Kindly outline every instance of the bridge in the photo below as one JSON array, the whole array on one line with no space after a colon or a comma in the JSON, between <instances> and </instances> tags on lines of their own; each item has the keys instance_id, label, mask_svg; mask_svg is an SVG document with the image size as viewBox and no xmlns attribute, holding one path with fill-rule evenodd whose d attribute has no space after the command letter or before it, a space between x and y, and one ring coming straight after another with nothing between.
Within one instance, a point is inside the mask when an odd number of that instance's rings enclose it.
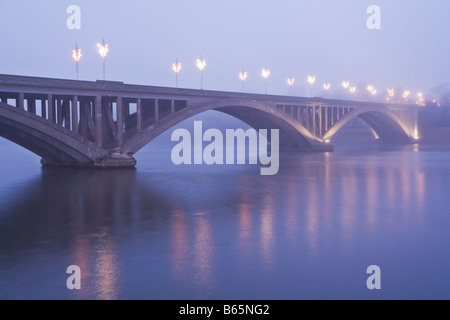
<instances>
[{"instance_id":1,"label":"bridge","mask_svg":"<svg viewBox=\"0 0 450 320\"><path fill-rule=\"evenodd\" d=\"M331 141L336 132L357 116L366 122L376 138L385 143L408 143L419 139L418 124L418 106L382 103L241 93L172 88L127 84L109 81L80 81L8 75L0 75L0 135L42 157L42 165L49 165L99 167L132 167L136 165L134 154L162 133L188 118L210 110L216 110L240 119L256 129L280 129L280 148L316 151L333 151Z\"/></svg>"}]
</instances>

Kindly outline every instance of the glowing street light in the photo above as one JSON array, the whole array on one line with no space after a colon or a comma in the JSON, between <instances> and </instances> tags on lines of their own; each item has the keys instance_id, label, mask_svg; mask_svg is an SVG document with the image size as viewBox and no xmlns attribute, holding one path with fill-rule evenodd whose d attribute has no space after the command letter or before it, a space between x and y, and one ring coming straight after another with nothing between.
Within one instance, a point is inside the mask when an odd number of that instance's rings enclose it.
<instances>
[{"instance_id":1,"label":"glowing street light","mask_svg":"<svg viewBox=\"0 0 450 320\"><path fill-rule=\"evenodd\" d=\"M352 94L356 92L356 90L357 90L355 86L353 86L349 88L349 90Z\"/></svg>"},{"instance_id":2,"label":"glowing street light","mask_svg":"<svg viewBox=\"0 0 450 320\"><path fill-rule=\"evenodd\" d=\"M348 89L350 85L350 82L346 81L344 81L342 82L342 86L344 89Z\"/></svg>"},{"instance_id":3,"label":"glowing street light","mask_svg":"<svg viewBox=\"0 0 450 320\"><path fill-rule=\"evenodd\" d=\"M312 87L313 85L316 81L316 77L314 76L308 76L307 80L311 87L311 97L313 96L312 91Z\"/></svg>"},{"instance_id":4,"label":"glowing street light","mask_svg":"<svg viewBox=\"0 0 450 320\"><path fill-rule=\"evenodd\" d=\"M109 45L106 43L105 43L104 39L103 39L101 44L97 44L98 49L98 53L99 53L103 60L103 80L105 80L105 59L108 53L109 49Z\"/></svg>"},{"instance_id":5,"label":"glowing street light","mask_svg":"<svg viewBox=\"0 0 450 320\"><path fill-rule=\"evenodd\" d=\"M242 70L239 74L239 78L242 82L242 90L244 93L244 83L247 78L248 78L248 74L247 72L243 70L243 72Z\"/></svg>"},{"instance_id":6,"label":"glowing street light","mask_svg":"<svg viewBox=\"0 0 450 320\"><path fill-rule=\"evenodd\" d=\"M296 80L292 77L291 77L287 79L287 84L292 87L294 85L295 81Z\"/></svg>"},{"instance_id":7,"label":"glowing street light","mask_svg":"<svg viewBox=\"0 0 450 320\"><path fill-rule=\"evenodd\" d=\"M82 51L79 47L78 49L78 44L76 44L75 48L73 50L73 54L72 56L76 63L76 69L77 81L79 78L79 71L78 64L82 56Z\"/></svg>"},{"instance_id":8,"label":"glowing street light","mask_svg":"<svg viewBox=\"0 0 450 320\"><path fill-rule=\"evenodd\" d=\"M261 74L262 76L265 80L265 94L267 94L267 79L270 77L271 73L270 68L269 70L266 66L264 69L263 67Z\"/></svg>"},{"instance_id":9,"label":"glowing street light","mask_svg":"<svg viewBox=\"0 0 450 320\"><path fill-rule=\"evenodd\" d=\"M377 93L377 90L375 89L373 85L368 85L367 87L367 91L369 91L374 97Z\"/></svg>"},{"instance_id":10,"label":"glowing street light","mask_svg":"<svg viewBox=\"0 0 450 320\"><path fill-rule=\"evenodd\" d=\"M395 96L395 90L392 88L388 88L387 91L388 97L387 95L386 101L390 102L389 101Z\"/></svg>"},{"instance_id":11,"label":"glowing street light","mask_svg":"<svg viewBox=\"0 0 450 320\"><path fill-rule=\"evenodd\" d=\"M203 90L203 71L206 66L206 59L202 58L202 56L200 56L199 60L198 58L196 64L198 69L200 70L201 74L201 90Z\"/></svg>"},{"instance_id":12,"label":"glowing street light","mask_svg":"<svg viewBox=\"0 0 450 320\"><path fill-rule=\"evenodd\" d=\"M422 92L418 92L417 95L418 100L418 104L423 105L424 100L424 96Z\"/></svg>"},{"instance_id":13,"label":"glowing street light","mask_svg":"<svg viewBox=\"0 0 450 320\"><path fill-rule=\"evenodd\" d=\"M287 83L289 87L290 92L290 94L292 90L292 86L293 86L295 82L295 78L293 78L292 76L287 79Z\"/></svg>"},{"instance_id":14,"label":"glowing street light","mask_svg":"<svg viewBox=\"0 0 450 320\"><path fill-rule=\"evenodd\" d=\"M330 90L331 86L331 84L329 83L324 83L323 85L323 89L327 92Z\"/></svg>"},{"instance_id":15,"label":"glowing street light","mask_svg":"<svg viewBox=\"0 0 450 320\"><path fill-rule=\"evenodd\" d=\"M405 90L403 93L403 95L402 95L405 100L408 100L408 98L410 95L410 91L409 90Z\"/></svg>"},{"instance_id":16,"label":"glowing street light","mask_svg":"<svg viewBox=\"0 0 450 320\"><path fill-rule=\"evenodd\" d=\"M180 61L179 63L177 59L176 60L172 65L172 70L175 72L176 76L176 87L178 87L178 74L181 70L182 67Z\"/></svg>"}]
</instances>

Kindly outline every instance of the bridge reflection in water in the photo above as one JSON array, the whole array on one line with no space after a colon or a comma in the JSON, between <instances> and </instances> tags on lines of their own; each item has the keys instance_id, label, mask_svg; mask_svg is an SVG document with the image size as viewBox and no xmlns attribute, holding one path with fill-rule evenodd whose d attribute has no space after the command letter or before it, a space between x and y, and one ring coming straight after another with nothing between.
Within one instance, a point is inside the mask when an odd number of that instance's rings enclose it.
<instances>
[{"instance_id":1,"label":"bridge reflection in water","mask_svg":"<svg viewBox=\"0 0 450 320\"><path fill-rule=\"evenodd\" d=\"M42 157L44 165L92 166L101 167L135 166L135 154L158 136L188 118L210 110L216 110L230 115L245 122L255 129L280 129L280 149L329 151L333 149L331 142L334 135L352 119L359 118L366 122L381 142L407 143L421 139L418 129L418 106L397 104L267 95L130 85L119 82L100 81L94 82L0 75L0 135L24 147Z\"/></svg>"},{"instance_id":2,"label":"bridge reflection in water","mask_svg":"<svg viewBox=\"0 0 450 320\"><path fill-rule=\"evenodd\" d=\"M405 162L398 155L364 155L364 161L340 154L289 154L277 176L268 179L248 172L199 174L43 168L41 176L24 187L21 194L6 194L0 199L3 215L0 221L0 281L3 297L53 298L298 298L319 296L327 291L332 296L340 285L360 295L360 284L348 280L349 275L361 273L359 262L376 258L388 264L387 258L381 254L385 236L395 243L399 236L422 229L426 212L427 182L440 177L437 171L422 173L420 166L406 165L417 157L414 152L405 152ZM71 293L65 288L65 269L75 263L81 267L83 290Z\"/></svg>"}]
</instances>

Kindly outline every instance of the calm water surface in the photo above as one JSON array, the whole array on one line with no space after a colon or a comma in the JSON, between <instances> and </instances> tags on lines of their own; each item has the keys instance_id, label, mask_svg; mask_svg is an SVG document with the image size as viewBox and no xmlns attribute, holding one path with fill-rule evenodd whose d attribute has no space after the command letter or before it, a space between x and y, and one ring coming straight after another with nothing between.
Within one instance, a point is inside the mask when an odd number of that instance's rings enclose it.
<instances>
[{"instance_id":1,"label":"calm water surface","mask_svg":"<svg viewBox=\"0 0 450 320\"><path fill-rule=\"evenodd\" d=\"M176 167L170 163L170 150L148 147L138 155L138 169L113 172L67 169L42 169L36 157L4 140L0 140L2 151L0 189L0 299L450 299L450 146L421 147L415 146L384 148L373 146L338 147L334 153L288 153L282 155L279 174L275 176L259 176L259 166ZM81 269L82 290L71 291L66 288L66 268L77 264ZM366 288L367 267L374 264L381 267L381 290L371 291Z\"/></svg>"}]
</instances>

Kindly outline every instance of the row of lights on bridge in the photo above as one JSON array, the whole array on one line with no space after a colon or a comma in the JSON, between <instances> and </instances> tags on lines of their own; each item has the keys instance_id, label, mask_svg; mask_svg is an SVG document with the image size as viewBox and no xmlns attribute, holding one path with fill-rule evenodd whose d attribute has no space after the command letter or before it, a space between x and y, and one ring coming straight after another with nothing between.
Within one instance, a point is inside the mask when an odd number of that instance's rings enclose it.
<instances>
[{"instance_id":1,"label":"row of lights on bridge","mask_svg":"<svg viewBox=\"0 0 450 320\"><path fill-rule=\"evenodd\" d=\"M102 58L103 64L103 80L105 80L105 60L109 50L109 45L103 39L101 43L97 44L98 52ZM202 56L196 61L196 65L200 72L201 76L201 88L203 91L203 71L206 66L206 60ZM77 81L78 79L78 64L82 56L82 51L77 44L73 50L73 57L76 63ZM181 61L180 63L177 58L172 65L172 69L176 76L176 87L178 87L178 75L182 68ZM265 66L261 71L261 75L265 81L265 94L267 94L267 82L271 74L271 70ZM357 91L356 87L351 85L349 81L343 81L341 85L346 90L353 94ZM242 82L242 89L244 92L244 84L248 76L248 71L243 70L237 75ZM310 74L307 79L311 89L311 98L312 94L313 86L316 82L316 77ZM370 95L375 96L378 94L377 89L372 85L368 85L366 89ZM393 88L387 90L387 96L386 101L391 101L395 95L395 91ZM417 104L424 104L424 97L423 93L419 92L417 94ZM411 94L409 90L402 91L402 97L407 102ZM289 87L293 86L295 82L295 78L291 76L286 81ZM325 91L329 91L331 87L330 83L327 82L322 84Z\"/></svg>"}]
</instances>

